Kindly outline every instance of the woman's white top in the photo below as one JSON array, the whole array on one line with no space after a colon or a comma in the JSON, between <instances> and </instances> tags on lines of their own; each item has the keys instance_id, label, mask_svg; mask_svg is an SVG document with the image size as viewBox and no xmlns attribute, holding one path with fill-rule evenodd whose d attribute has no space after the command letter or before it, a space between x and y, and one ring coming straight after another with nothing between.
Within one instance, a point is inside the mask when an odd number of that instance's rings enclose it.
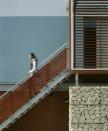
<instances>
[{"instance_id":1,"label":"woman's white top","mask_svg":"<svg viewBox=\"0 0 108 131\"><path fill-rule=\"evenodd\" d=\"M36 63L37 65L36 60L37 59L32 59L32 68L29 72L29 73L33 73L36 69Z\"/></svg>"}]
</instances>

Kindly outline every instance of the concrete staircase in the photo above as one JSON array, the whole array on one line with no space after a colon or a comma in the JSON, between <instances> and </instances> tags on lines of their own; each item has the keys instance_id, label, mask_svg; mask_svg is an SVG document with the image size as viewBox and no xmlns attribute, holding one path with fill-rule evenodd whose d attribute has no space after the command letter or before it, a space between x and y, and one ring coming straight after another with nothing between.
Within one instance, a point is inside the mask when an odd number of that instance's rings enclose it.
<instances>
[{"instance_id":1,"label":"concrete staircase","mask_svg":"<svg viewBox=\"0 0 108 131\"><path fill-rule=\"evenodd\" d=\"M7 128L26 113L38 103L46 96L56 88L56 84L57 85L63 82L70 74L70 73L67 67L68 67L68 59L67 61L68 51L67 44L65 44L54 53L40 65L38 71L34 72L33 76L29 75L23 80L16 85L10 89L4 94L0 97L0 131Z\"/></svg>"}]
</instances>

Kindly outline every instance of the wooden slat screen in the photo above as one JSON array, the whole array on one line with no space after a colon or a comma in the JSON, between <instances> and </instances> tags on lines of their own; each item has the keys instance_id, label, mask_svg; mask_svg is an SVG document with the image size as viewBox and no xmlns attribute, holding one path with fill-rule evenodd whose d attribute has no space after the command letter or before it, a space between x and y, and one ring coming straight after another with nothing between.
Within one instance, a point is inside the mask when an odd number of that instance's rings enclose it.
<instances>
[{"instance_id":1,"label":"wooden slat screen","mask_svg":"<svg viewBox=\"0 0 108 131\"><path fill-rule=\"evenodd\" d=\"M75 0L74 6L74 33L75 31L74 38L74 68L78 68L83 69L87 68L89 69L104 68L108 68L108 28L108 0Z\"/></svg>"},{"instance_id":2,"label":"wooden slat screen","mask_svg":"<svg viewBox=\"0 0 108 131\"><path fill-rule=\"evenodd\" d=\"M79 16L100 16L105 15L103 16L108 16L108 0L75 0L76 8L76 15Z\"/></svg>"},{"instance_id":3,"label":"wooden slat screen","mask_svg":"<svg viewBox=\"0 0 108 131\"><path fill-rule=\"evenodd\" d=\"M63 71L66 67L67 60L66 59L67 49L64 49L63 51L56 56L48 63L43 67L40 69L31 77L26 81L20 85L13 91L11 91L9 92L0 99L0 123L1 123L5 120L12 114L24 105L27 101L31 99L32 96L36 95L40 89L44 86L58 74Z\"/></svg>"}]
</instances>

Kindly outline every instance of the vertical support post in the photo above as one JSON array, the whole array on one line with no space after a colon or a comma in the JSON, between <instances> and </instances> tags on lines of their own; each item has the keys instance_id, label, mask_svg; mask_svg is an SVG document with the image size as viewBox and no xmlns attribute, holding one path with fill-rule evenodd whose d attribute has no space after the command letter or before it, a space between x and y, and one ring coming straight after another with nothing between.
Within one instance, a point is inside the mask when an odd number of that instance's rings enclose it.
<instances>
[{"instance_id":1,"label":"vertical support post","mask_svg":"<svg viewBox=\"0 0 108 131\"><path fill-rule=\"evenodd\" d=\"M75 85L78 86L79 84L79 74L77 72L75 75Z\"/></svg>"},{"instance_id":2,"label":"vertical support post","mask_svg":"<svg viewBox=\"0 0 108 131\"><path fill-rule=\"evenodd\" d=\"M75 9L74 5L75 7L74 3L75 4L74 0L69 0L69 19L70 17L69 24L69 28L70 38L69 42L70 40L70 56L71 70L75 69L74 68L74 7Z\"/></svg>"},{"instance_id":3,"label":"vertical support post","mask_svg":"<svg viewBox=\"0 0 108 131\"><path fill-rule=\"evenodd\" d=\"M71 70L71 69L70 56L70 50L68 46L66 49L66 65L67 69Z\"/></svg>"}]
</instances>

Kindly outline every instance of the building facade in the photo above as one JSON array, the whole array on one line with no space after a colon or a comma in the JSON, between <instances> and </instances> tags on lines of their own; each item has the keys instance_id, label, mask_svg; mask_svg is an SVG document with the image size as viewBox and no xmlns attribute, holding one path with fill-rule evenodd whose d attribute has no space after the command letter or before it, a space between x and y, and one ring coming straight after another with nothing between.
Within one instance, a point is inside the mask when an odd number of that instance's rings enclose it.
<instances>
[{"instance_id":1,"label":"building facade","mask_svg":"<svg viewBox=\"0 0 108 131\"><path fill-rule=\"evenodd\" d=\"M106 0L70 0L70 25L71 27L70 32L71 62L71 68L72 72L76 77L75 76L76 82L76 86L71 86L69 90L69 130L72 131L107 131L108 129L108 121L107 116L108 106L106 103L108 100L108 93L107 95L108 89L107 85L108 83L108 42L107 44L108 38L107 40L108 34L107 26L108 12L108 1Z\"/></svg>"},{"instance_id":2,"label":"building facade","mask_svg":"<svg viewBox=\"0 0 108 131\"><path fill-rule=\"evenodd\" d=\"M108 0L74 0L64 1L46 0L45 2L36 0L36 1L16 1L16 3L13 2L14 7L18 7L13 9L8 10L12 5L9 4L7 10L5 8L7 6L5 1L1 10L5 9L5 10L1 16L2 26L4 23L3 30L5 29L4 33L5 35L8 30L6 38L11 43L12 41L12 47L16 40L23 40L23 50L21 50L21 44L20 47L21 55L22 56L23 51L28 51L32 50L40 53L40 59L44 59L42 58L41 53L44 53L44 57L50 56L44 61L33 74L27 77L12 88L11 87L13 83L9 80L17 80L12 73L10 77L8 77L5 72L1 72L6 76L0 82L6 81L0 85L1 90L0 103L0 131L5 128L9 131L26 130L36 130L41 131L43 130L50 131L107 131L108 129L108 103L107 105L108 97L108 90L107 86L108 82L108 59L107 49L108 47L107 42L108 28L107 30L108 4ZM3 43L7 44L3 35L1 45L3 45ZM20 69L15 73L20 76L19 74L23 68ZM58 49L58 43L61 43L62 46ZM64 41L68 42L69 40L69 44L62 44ZM53 45L53 53L50 55L51 51ZM68 18L67 9L69 12L69 16ZM14 29L10 28L10 24L12 28L14 25ZM12 29L15 32L11 34ZM25 10L24 10L22 14L23 6ZM37 47L35 43L37 39ZM31 45L27 42L31 41ZM12 51L10 54L14 56ZM19 66L19 62L15 67ZM70 6L68 8L67 2ZM5 45L3 49L8 46ZM42 49L38 48L39 45ZM12 68L14 73L15 69ZM28 6L30 10L28 12ZM15 39L12 37L15 36ZM9 75L11 74L7 72Z\"/></svg>"}]
</instances>

